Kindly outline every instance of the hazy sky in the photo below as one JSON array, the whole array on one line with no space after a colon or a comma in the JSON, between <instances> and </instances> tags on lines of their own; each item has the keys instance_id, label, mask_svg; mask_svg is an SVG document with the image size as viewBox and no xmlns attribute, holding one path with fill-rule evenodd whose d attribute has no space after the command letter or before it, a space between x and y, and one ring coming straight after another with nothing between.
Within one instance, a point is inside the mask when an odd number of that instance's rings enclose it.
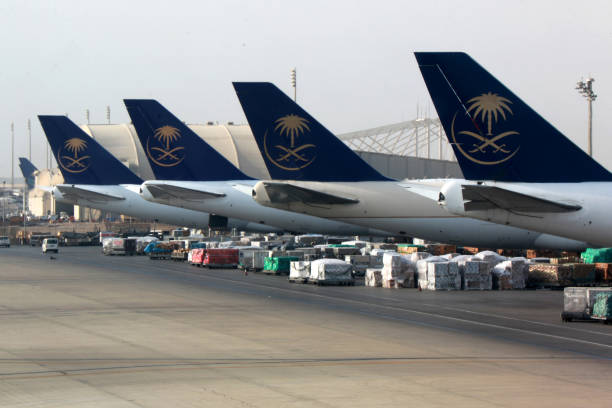
<instances>
[{"instance_id":1,"label":"hazy sky","mask_svg":"<svg viewBox=\"0 0 612 408\"><path fill-rule=\"evenodd\" d=\"M0 44L1 48L0 89L4 102L0 114L1 141L0 176L10 176L10 122L15 122L16 156L27 155L27 118L33 119L33 161L40 167L45 165L45 140L36 114L67 114L78 123L85 122L85 109L91 109L91 123L105 123L105 107L110 104L113 123L129 122L122 98L157 98L185 122L226 121L246 122L230 81L271 81L290 93L289 72L294 65L298 71L298 102L334 132L340 133L414 119L417 103L434 111L413 56L412 51L466 51L581 147L586 148L587 103L574 88L581 76L594 75L598 98L594 105L594 140L595 158L612 170L612 120L608 114L612 109L612 2L606 1L354 1L132 1L23 1L3 0L0 4Z\"/></svg>"}]
</instances>

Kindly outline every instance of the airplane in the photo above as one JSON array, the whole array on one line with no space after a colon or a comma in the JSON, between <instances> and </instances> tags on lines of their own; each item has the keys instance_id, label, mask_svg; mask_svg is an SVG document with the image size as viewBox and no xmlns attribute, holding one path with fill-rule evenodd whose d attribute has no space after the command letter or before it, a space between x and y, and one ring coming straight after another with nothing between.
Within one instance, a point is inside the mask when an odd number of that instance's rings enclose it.
<instances>
[{"instance_id":1,"label":"airplane","mask_svg":"<svg viewBox=\"0 0 612 408\"><path fill-rule=\"evenodd\" d=\"M19 166L24 177L28 189L31 189L35 187L35 180L34 173L39 170L26 158L20 157L19 160Z\"/></svg>"},{"instance_id":2,"label":"airplane","mask_svg":"<svg viewBox=\"0 0 612 408\"><path fill-rule=\"evenodd\" d=\"M236 82L234 87L269 172L273 181L260 181L253 189L253 198L262 205L390 231L400 235L416 237L432 241L467 246L494 248L543 248L580 249L586 247L585 243L528 230L453 215L430 199L420 194L420 190L438 191L446 180L392 180L380 174L302 108L271 83L251 82Z\"/></svg>"},{"instance_id":3,"label":"airplane","mask_svg":"<svg viewBox=\"0 0 612 408\"><path fill-rule=\"evenodd\" d=\"M452 213L502 224L531 229L587 242L592 246L612 247L612 220L609 213L612 206L612 174L549 123L467 54L458 52L416 52L416 59L442 124L466 180L450 180L442 186L437 198L441 205Z\"/></svg>"},{"instance_id":4,"label":"airplane","mask_svg":"<svg viewBox=\"0 0 612 408\"><path fill-rule=\"evenodd\" d=\"M276 228L222 216L168 206L147 201L140 196L141 179L69 119L64 116L50 116L40 115L39 119L65 181L64 184L56 185L51 191L55 199L59 201L156 221L174 225L194 227L204 229L234 229L255 232L280 232Z\"/></svg>"},{"instance_id":5,"label":"airplane","mask_svg":"<svg viewBox=\"0 0 612 408\"><path fill-rule=\"evenodd\" d=\"M155 100L126 99L124 102L157 180L147 181L141 185L142 195L146 200L194 210L220 213L297 233L315 233L340 235L392 236L390 232L345 223L261 206L250 198L253 186L259 181L247 176L215 150L170 112Z\"/></svg>"}]
</instances>

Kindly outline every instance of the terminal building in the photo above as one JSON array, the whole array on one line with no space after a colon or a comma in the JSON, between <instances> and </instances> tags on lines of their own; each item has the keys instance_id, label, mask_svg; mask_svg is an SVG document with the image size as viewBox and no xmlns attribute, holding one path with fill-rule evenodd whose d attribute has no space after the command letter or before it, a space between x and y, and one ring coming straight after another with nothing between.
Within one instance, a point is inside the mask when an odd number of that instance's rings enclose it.
<instances>
[{"instance_id":1,"label":"terminal building","mask_svg":"<svg viewBox=\"0 0 612 408\"><path fill-rule=\"evenodd\" d=\"M448 143L438 119L419 118L414 120L338 135L341 139L367 162L387 177L398 179L444 178L461 178L462 174L456 162L452 149ZM269 175L254 138L248 125L230 123L224 124L209 122L205 124L193 124L187 125L198 135L247 175L259 179L270 179ZM154 175L132 124L88 124L79 126L143 180L154 179ZM63 180L60 171L56 168L40 170L36 175L36 188L29 192L28 201L30 210L35 216L40 216L58 213L60 209L51 196L43 187L61 184ZM88 219L96 219L103 215L93 210L74 207L75 218ZM60 205L62 211L73 212L68 208L64 208Z\"/></svg>"}]
</instances>

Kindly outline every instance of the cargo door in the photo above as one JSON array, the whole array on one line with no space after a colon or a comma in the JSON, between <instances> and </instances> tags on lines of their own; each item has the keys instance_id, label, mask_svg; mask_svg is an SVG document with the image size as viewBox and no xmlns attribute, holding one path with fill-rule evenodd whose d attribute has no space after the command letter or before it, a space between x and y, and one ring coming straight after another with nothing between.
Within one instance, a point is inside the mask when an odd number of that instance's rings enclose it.
<instances>
[{"instance_id":1,"label":"cargo door","mask_svg":"<svg viewBox=\"0 0 612 408\"><path fill-rule=\"evenodd\" d=\"M227 229L228 225L228 218L224 216L214 214L210 214L209 219L209 228L213 229L214 230L222 230Z\"/></svg>"}]
</instances>

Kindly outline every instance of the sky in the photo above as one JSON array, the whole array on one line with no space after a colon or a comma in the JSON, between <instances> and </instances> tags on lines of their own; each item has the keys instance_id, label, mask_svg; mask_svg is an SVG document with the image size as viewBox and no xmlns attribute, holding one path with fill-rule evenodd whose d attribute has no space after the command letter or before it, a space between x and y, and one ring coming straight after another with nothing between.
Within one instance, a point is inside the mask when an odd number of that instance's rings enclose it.
<instances>
[{"instance_id":1,"label":"sky","mask_svg":"<svg viewBox=\"0 0 612 408\"><path fill-rule=\"evenodd\" d=\"M271 81L290 94L290 69L297 67L297 97L300 104L334 133L343 133L414 119L418 108L436 115L414 58L413 51L465 51L574 142L586 150L587 102L575 89L576 81L593 75L595 92L599 95L594 104L593 123L594 157L610 170L612 164L612 118L607 114L612 108L612 2L606 1L391 1L319 0L183 1L124 0L86 1L61 0L47 1L3 0L0 4L0 45L3 58L0 70L0 89L4 102L0 114L0 177L11 176L10 123L15 125L15 157L27 156L27 119L32 121L32 159L37 166L45 167L46 140L36 116L40 114L66 114L77 123L85 123L85 111L89 108L91 123L106 123L106 106L110 106L112 123L130 122L122 98L156 98L188 124L211 121L247 123L231 85L231 81ZM15 158L15 176L20 175Z\"/></svg>"}]
</instances>

